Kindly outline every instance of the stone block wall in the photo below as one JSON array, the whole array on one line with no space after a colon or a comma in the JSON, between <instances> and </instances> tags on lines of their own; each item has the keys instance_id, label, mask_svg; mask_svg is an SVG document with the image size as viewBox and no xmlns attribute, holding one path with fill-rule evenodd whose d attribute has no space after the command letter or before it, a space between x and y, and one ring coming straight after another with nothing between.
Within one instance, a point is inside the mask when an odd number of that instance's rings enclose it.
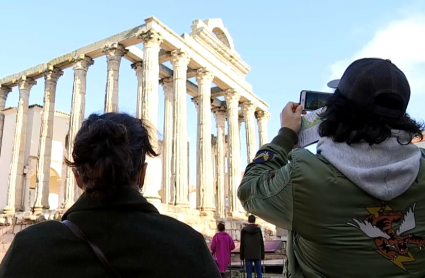
<instances>
[{"instance_id":1,"label":"stone block wall","mask_svg":"<svg viewBox=\"0 0 425 278\"><path fill-rule=\"evenodd\" d=\"M225 224L226 230L232 237L236 244L240 242L240 231L247 223L247 218L244 214L239 217L220 218L216 212L206 212L188 208L184 208L162 204L157 205L157 207L161 213L185 223L204 235L207 244L211 243L212 238L217 231L217 223L222 222ZM0 264L15 235L20 231L33 224L48 220L60 220L64 212L63 210L53 210L51 211L44 211L38 215L34 215L29 212L18 212L13 215L0 215ZM275 226L257 218L257 223L262 229L264 240L272 240L280 238ZM277 254L269 255L265 259L281 259L284 251L280 250ZM240 256L232 256L232 260L238 261Z\"/></svg>"}]
</instances>

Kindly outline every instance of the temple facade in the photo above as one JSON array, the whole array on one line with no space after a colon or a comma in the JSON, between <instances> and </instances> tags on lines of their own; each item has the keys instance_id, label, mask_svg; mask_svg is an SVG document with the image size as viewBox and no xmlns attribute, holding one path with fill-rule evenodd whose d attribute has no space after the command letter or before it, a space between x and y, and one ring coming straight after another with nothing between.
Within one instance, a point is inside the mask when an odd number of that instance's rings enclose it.
<instances>
[{"instance_id":1,"label":"temple facade","mask_svg":"<svg viewBox=\"0 0 425 278\"><path fill-rule=\"evenodd\" d=\"M69 208L81 193L76 184L71 170L63 162L63 157L69 157L73 147L73 140L85 117L86 93L86 81L87 73L98 57L106 56L107 62L105 69L107 78L103 112L120 112L118 87L121 59L128 59L135 74L134 82L138 83L136 104L137 117L147 119L155 129L158 125L158 106L164 105L164 127L162 140L155 139L156 148L162 153L160 158L146 158L149 166L143 193L147 199L161 210L176 211L172 208L190 209L190 193L197 211L214 214L222 218L246 216L236 194L242 175L241 151L246 151L249 162L253 159L258 148L268 142L267 121L270 117L267 104L253 93L252 87L245 79L250 68L235 50L232 38L220 19L197 20L193 22L190 34L178 35L153 16L146 19L144 24L79 49L50 61L0 79L0 208L5 216L21 212L39 213ZM74 77L72 95L64 96L73 99L69 115L55 110L56 86L65 70L72 70ZM189 185L188 128L197 128L197 140L189 144L196 144L196 198L192 197L193 187ZM29 105L29 98L32 87L44 85L44 103L40 105ZM197 127L187 127L187 105L195 105L197 112ZM15 108L5 108L5 103L14 86L20 98ZM164 103L159 103L158 98L160 85L164 93ZM241 133L246 137L247 146L241 146ZM187 93L192 97L192 103L187 103ZM210 133L214 127L217 132L215 137ZM245 130L241 130L243 121Z\"/></svg>"}]
</instances>

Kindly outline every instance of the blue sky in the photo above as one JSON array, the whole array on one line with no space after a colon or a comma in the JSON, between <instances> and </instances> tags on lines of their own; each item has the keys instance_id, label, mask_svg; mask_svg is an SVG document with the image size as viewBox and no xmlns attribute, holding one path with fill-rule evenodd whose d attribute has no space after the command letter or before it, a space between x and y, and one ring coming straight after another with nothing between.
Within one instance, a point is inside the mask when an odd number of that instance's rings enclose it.
<instances>
[{"instance_id":1,"label":"blue sky","mask_svg":"<svg viewBox=\"0 0 425 278\"><path fill-rule=\"evenodd\" d=\"M411 82L412 94L408 112L415 118L425 118L425 1L328 1L284 1L280 0L266 1L237 0L227 1L173 1L169 0L155 1L118 1L102 0L46 1L17 0L1 2L0 7L2 14L0 18L1 45L0 50L0 79L9 75L50 60L84 46L144 23L144 19L153 15L179 34L189 33L192 21L198 19L221 18L233 38L236 50L252 68L246 79L253 85L254 92L269 104L272 117L269 122L269 135L270 139L277 133L280 124L279 113L288 101L297 101L301 89L324 90L328 81L341 75L344 69L353 59L370 56L390 59L404 71ZM97 58L88 74L86 116L91 112L102 112L106 82L106 58ZM137 82L135 74L128 61L122 60L120 76L120 109L134 114ZM69 68L58 82L56 110L70 112L73 72ZM195 167L196 111L189 99L188 104L188 131L191 142L191 184L195 181ZM44 81L39 78L39 83L31 92L30 103L42 104ZM9 96L6 106L16 106L19 92L15 89ZM158 129L162 132L163 97L160 93L160 119ZM242 135L243 161L245 161L245 140Z\"/></svg>"}]
</instances>

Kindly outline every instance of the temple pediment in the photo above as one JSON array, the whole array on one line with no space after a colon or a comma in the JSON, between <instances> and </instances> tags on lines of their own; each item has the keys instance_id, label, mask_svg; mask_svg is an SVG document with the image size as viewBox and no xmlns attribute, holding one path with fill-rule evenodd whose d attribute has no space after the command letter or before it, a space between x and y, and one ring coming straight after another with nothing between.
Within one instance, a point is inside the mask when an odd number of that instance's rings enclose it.
<instances>
[{"instance_id":1,"label":"temple pediment","mask_svg":"<svg viewBox=\"0 0 425 278\"><path fill-rule=\"evenodd\" d=\"M246 75L251 69L249 65L242 60L240 56L235 50L233 40L230 34L227 29L224 25L221 19L208 19L203 21L198 19L194 21L191 27L191 31L190 36L199 43L201 44L213 54L217 55L234 66L235 71L244 75Z\"/></svg>"}]
</instances>

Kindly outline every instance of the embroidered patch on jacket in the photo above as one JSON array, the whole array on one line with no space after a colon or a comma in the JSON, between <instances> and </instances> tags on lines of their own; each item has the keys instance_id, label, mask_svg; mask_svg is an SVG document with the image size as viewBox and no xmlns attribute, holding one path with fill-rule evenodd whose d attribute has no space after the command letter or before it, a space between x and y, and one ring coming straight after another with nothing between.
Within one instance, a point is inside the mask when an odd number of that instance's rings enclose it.
<instances>
[{"instance_id":1,"label":"embroidered patch on jacket","mask_svg":"<svg viewBox=\"0 0 425 278\"><path fill-rule=\"evenodd\" d=\"M425 243L424 238L407 232L411 231L416 227L415 212L415 204L408 208L404 215L402 211L394 211L384 201L380 207L379 207L369 207L365 209L370 213L363 219L365 220L353 218L353 222L348 222L347 224L361 230L365 235L374 240L374 242L377 248L377 252L397 266L407 272L404 263L416 261L414 257L411 253L409 249L414 245L421 250L424 248Z\"/></svg>"},{"instance_id":2,"label":"embroidered patch on jacket","mask_svg":"<svg viewBox=\"0 0 425 278\"><path fill-rule=\"evenodd\" d=\"M262 151L258 152L256 156L253 160L253 163L263 163L269 161L274 158L275 153L271 151L267 150L266 151Z\"/></svg>"}]
</instances>

